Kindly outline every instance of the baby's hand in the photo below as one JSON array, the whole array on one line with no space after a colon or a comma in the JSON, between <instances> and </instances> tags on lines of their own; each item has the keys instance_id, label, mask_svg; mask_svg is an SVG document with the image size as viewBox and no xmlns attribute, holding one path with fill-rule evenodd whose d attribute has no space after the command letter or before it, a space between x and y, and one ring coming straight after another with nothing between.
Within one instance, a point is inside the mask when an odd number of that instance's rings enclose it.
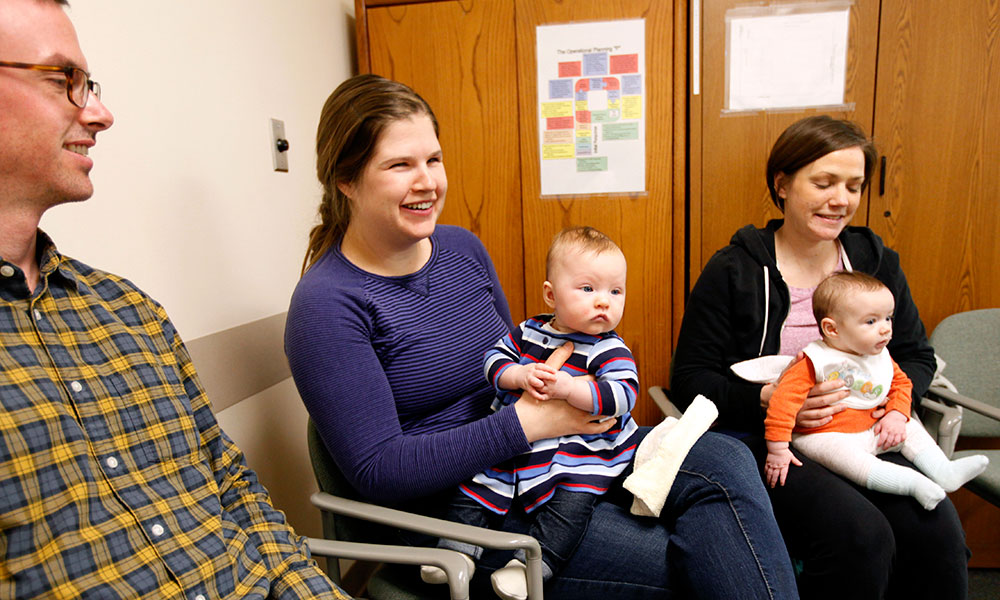
<instances>
[{"instance_id":1,"label":"baby's hand","mask_svg":"<svg viewBox=\"0 0 1000 600\"><path fill-rule=\"evenodd\" d=\"M772 448L772 442L767 442L768 448L769 449L765 464L765 475L767 483L772 489L777 485L784 485L789 469L789 463L799 466L802 465L801 461L795 457L785 442L782 447L776 447Z\"/></svg>"},{"instance_id":2,"label":"baby's hand","mask_svg":"<svg viewBox=\"0 0 1000 600\"><path fill-rule=\"evenodd\" d=\"M543 391L549 398L560 399L564 400L568 399L572 389L574 377L565 371L560 370L555 372L552 378L546 382Z\"/></svg>"},{"instance_id":3,"label":"baby's hand","mask_svg":"<svg viewBox=\"0 0 1000 600\"><path fill-rule=\"evenodd\" d=\"M516 379L519 388L532 397L540 401L545 401L552 397L545 389L547 385L555 380L556 376L556 371L552 368L542 363L532 363L530 364L521 366Z\"/></svg>"},{"instance_id":4,"label":"baby's hand","mask_svg":"<svg viewBox=\"0 0 1000 600\"><path fill-rule=\"evenodd\" d=\"M887 450L902 443L906 439L905 431L907 419L900 411L892 410L876 422L873 431L878 437L877 445L880 447Z\"/></svg>"}]
</instances>

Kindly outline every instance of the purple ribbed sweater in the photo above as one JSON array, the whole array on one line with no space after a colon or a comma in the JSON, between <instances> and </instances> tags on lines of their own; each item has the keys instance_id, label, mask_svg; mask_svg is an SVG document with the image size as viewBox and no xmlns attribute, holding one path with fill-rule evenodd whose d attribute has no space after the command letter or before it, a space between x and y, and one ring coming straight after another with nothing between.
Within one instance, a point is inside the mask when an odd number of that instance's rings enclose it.
<instances>
[{"instance_id":1,"label":"purple ribbed sweater","mask_svg":"<svg viewBox=\"0 0 1000 600\"><path fill-rule=\"evenodd\" d=\"M303 275L293 294L286 322L285 347L295 384L330 453L348 479L364 496L379 502L397 502L419 497L459 484L483 469L530 449L512 406L489 414L494 391L483 374L484 353L512 329L509 309L487 251L475 236L462 228L440 225L431 238L433 248L430 260L420 271L403 277L383 277L364 272L347 261L336 246Z\"/></svg>"}]
</instances>

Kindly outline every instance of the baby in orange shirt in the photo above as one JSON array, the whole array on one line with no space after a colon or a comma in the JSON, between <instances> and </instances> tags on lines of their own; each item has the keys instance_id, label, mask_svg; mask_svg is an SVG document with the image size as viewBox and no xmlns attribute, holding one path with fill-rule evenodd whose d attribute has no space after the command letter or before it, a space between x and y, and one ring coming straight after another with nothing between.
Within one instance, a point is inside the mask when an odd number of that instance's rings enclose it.
<instances>
[{"instance_id":1,"label":"baby in orange shirt","mask_svg":"<svg viewBox=\"0 0 1000 600\"><path fill-rule=\"evenodd\" d=\"M950 461L918 421L910 418L912 384L900 367L892 360L886 347L892 335L892 321L895 304L891 291L879 280L860 272L836 272L820 283L813 295L813 309L823 340L810 343L803 351L806 358L794 364L785 372L769 402L765 424L765 436L768 452L765 467L767 482L772 487L785 482L790 464L801 465L790 449L789 442L799 452L851 481L876 491L913 496L926 510L932 510L944 497L984 471L988 462L987 456L978 455ZM820 381L842 379L851 392L843 401L849 408L835 415L830 423L817 428L795 428L795 417L811 389ZM877 453L899 450L919 471L875 458ZM872 418L872 411L884 406L886 413L879 419Z\"/></svg>"}]
</instances>

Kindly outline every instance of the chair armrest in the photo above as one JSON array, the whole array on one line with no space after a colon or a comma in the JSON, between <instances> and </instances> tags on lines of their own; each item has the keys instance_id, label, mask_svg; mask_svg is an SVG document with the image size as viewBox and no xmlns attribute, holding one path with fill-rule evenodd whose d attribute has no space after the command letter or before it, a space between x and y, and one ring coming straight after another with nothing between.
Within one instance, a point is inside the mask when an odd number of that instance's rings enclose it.
<instances>
[{"instance_id":1,"label":"chair armrest","mask_svg":"<svg viewBox=\"0 0 1000 600\"><path fill-rule=\"evenodd\" d=\"M528 597L534 600L542 600L541 552L539 543L530 535L491 530L444 520L335 496L324 492L316 492L310 498L313 505L322 510L434 536L447 538L495 549L524 549L527 559Z\"/></svg>"},{"instance_id":2,"label":"chair armrest","mask_svg":"<svg viewBox=\"0 0 1000 600\"><path fill-rule=\"evenodd\" d=\"M665 388L661 386L652 386L647 389L649 395L660 409L665 417L674 417L679 419L683 414L669 399L666 394Z\"/></svg>"},{"instance_id":3,"label":"chair armrest","mask_svg":"<svg viewBox=\"0 0 1000 600\"><path fill-rule=\"evenodd\" d=\"M457 552L445 549L360 543L311 538L307 538L307 543L312 554L320 556L405 564L434 565L444 570L447 575L451 600L469 600L469 591L470 575L467 561Z\"/></svg>"},{"instance_id":4,"label":"chair armrest","mask_svg":"<svg viewBox=\"0 0 1000 600\"><path fill-rule=\"evenodd\" d=\"M928 389L926 396L943 401L946 403L954 404L996 420L1000 422L1000 408L998 408L951 391L945 388L936 386Z\"/></svg>"},{"instance_id":5,"label":"chair armrest","mask_svg":"<svg viewBox=\"0 0 1000 600\"><path fill-rule=\"evenodd\" d=\"M956 442L959 436L962 420L962 407L948 405L925 397L919 406L924 412L923 419L926 423L930 432L931 428L936 431L935 437L938 445L949 459L953 454ZM925 414L929 412L934 415Z\"/></svg>"}]
</instances>

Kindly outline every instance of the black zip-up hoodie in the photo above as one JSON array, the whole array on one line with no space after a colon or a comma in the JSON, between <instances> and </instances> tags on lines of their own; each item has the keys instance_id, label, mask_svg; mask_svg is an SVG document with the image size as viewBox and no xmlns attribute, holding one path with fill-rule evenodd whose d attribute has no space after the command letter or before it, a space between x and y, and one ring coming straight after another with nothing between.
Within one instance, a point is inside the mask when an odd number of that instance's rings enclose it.
<instances>
[{"instance_id":1,"label":"black zip-up hoodie","mask_svg":"<svg viewBox=\"0 0 1000 600\"><path fill-rule=\"evenodd\" d=\"M748 225L736 232L728 246L716 252L705 266L688 299L672 367L671 400L684 411L697 394L703 394L717 405L720 414L718 426L723 429L762 434L764 413L759 400L761 385L740 380L729 368L734 363L759 356L777 354L780 346L780 334L790 306L789 291L775 263L774 232L783 224L783 220L773 220L763 229ZM891 355L913 382L914 407L926 391L935 372L935 359L895 251L884 246L880 237L866 227L846 227L839 238L851 269L868 273L886 284L893 294L896 302L892 338L888 346Z\"/></svg>"}]
</instances>

